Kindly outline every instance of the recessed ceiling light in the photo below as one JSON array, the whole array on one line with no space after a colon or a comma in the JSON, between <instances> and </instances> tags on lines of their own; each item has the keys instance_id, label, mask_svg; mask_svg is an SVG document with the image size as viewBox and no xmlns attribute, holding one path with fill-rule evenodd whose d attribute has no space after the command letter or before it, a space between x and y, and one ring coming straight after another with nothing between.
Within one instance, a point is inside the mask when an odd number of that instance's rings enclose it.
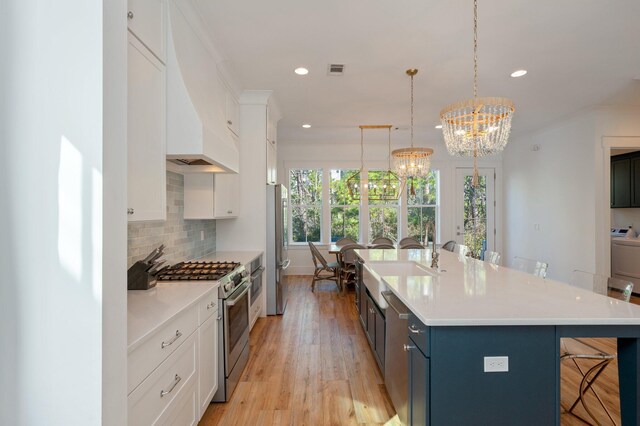
<instances>
[{"instance_id":1,"label":"recessed ceiling light","mask_svg":"<svg viewBox=\"0 0 640 426\"><path fill-rule=\"evenodd\" d=\"M307 75L309 72L308 68L300 67L294 70L295 73L299 75Z\"/></svg>"},{"instance_id":2,"label":"recessed ceiling light","mask_svg":"<svg viewBox=\"0 0 640 426\"><path fill-rule=\"evenodd\" d=\"M511 77L518 78L516 77L521 77L527 74L527 70L521 69L522 70L517 70L511 73Z\"/></svg>"},{"instance_id":3,"label":"recessed ceiling light","mask_svg":"<svg viewBox=\"0 0 640 426\"><path fill-rule=\"evenodd\" d=\"M309 128L312 126L309 124L303 124L302 127L305 128Z\"/></svg>"},{"instance_id":4,"label":"recessed ceiling light","mask_svg":"<svg viewBox=\"0 0 640 426\"><path fill-rule=\"evenodd\" d=\"M436 125L435 128L438 129L442 129L443 126L440 124L441 125Z\"/></svg>"}]
</instances>

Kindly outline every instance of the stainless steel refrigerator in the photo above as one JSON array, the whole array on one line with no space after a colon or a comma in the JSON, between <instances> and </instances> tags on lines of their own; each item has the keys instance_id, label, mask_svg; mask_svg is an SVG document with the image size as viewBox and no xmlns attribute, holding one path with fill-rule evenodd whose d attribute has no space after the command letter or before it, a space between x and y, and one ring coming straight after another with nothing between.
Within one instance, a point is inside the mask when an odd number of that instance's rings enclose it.
<instances>
[{"instance_id":1,"label":"stainless steel refrigerator","mask_svg":"<svg viewBox=\"0 0 640 426\"><path fill-rule=\"evenodd\" d=\"M274 185L267 185L267 235L266 258L267 284L267 315L283 314L286 308L288 291L283 278L283 272L289 265L288 253L287 249L288 243L287 208L287 190L283 185L278 184Z\"/></svg>"}]
</instances>

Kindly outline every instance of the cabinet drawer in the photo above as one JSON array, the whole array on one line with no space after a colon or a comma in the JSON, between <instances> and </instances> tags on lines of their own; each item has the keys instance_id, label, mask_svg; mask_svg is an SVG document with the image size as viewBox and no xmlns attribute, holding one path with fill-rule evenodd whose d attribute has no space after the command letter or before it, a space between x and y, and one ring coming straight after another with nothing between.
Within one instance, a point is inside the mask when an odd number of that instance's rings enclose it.
<instances>
[{"instance_id":1,"label":"cabinet drawer","mask_svg":"<svg viewBox=\"0 0 640 426\"><path fill-rule=\"evenodd\" d=\"M194 379L189 385L185 387L165 411L161 417L156 423L157 426L184 425L197 425L200 416L199 415L197 404L197 389L196 382Z\"/></svg>"},{"instance_id":2,"label":"cabinet drawer","mask_svg":"<svg viewBox=\"0 0 640 426\"><path fill-rule=\"evenodd\" d=\"M250 326L253 327L253 326L257 320L257 319L260 315L262 308L262 301L261 299L256 301L251 305L249 314L250 320Z\"/></svg>"},{"instance_id":3,"label":"cabinet drawer","mask_svg":"<svg viewBox=\"0 0 640 426\"><path fill-rule=\"evenodd\" d=\"M412 312L409 317L408 324L408 328L407 332L411 339L422 352L428 357L430 356L430 349L429 338L430 332L429 327L425 326Z\"/></svg>"},{"instance_id":4,"label":"cabinet drawer","mask_svg":"<svg viewBox=\"0 0 640 426\"><path fill-rule=\"evenodd\" d=\"M158 57L161 61L165 62L165 13L163 0L128 0L128 11L127 15L128 21L128 29Z\"/></svg>"},{"instance_id":5,"label":"cabinet drawer","mask_svg":"<svg viewBox=\"0 0 640 426\"><path fill-rule=\"evenodd\" d=\"M128 354L128 393L131 393L155 368L181 345L197 328L197 309L195 306L185 310L169 321L157 331L141 345Z\"/></svg>"},{"instance_id":6,"label":"cabinet drawer","mask_svg":"<svg viewBox=\"0 0 640 426\"><path fill-rule=\"evenodd\" d=\"M217 287L216 287L205 295L199 302L198 312L198 325L202 324L218 310L218 296Z\"/></svg>"},{"instance_id":7,"label":"cabinet drawer","mask_svg":"<svg viewBox=\"0 0 640 426\"><path fill-rule=\"evenodd\" d=\"M128 396L128 425L152 425L165 423L167 410L173 410L174 404L180 403L185 392L195 392L197 379L196 371L197 351L197 333L192 333L176 351L172 354L133 392Z\"/></svg>"}]
</instances>

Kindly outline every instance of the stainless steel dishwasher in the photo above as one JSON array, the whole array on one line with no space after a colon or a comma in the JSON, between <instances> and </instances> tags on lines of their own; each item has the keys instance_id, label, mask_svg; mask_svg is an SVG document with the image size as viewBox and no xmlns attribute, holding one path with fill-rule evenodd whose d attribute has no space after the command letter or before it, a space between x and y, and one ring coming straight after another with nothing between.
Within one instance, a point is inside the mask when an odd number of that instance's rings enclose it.
<instances>
[{"instance_id":1,"label":"stainless steel dishwasher","mask_svg":"<svg viewBox=\"0 0 640 426\"><path fill-rule=\"evenodd\" d=\"M408 425L408 356L406 350L406 346L408 343L408 325L409 309L390 291L383 291L381 294L388 303L389 307L386 311L386 339L384 373L385 385L392 401L394 407L402 424Z\"/></svg>"}]
</instances>

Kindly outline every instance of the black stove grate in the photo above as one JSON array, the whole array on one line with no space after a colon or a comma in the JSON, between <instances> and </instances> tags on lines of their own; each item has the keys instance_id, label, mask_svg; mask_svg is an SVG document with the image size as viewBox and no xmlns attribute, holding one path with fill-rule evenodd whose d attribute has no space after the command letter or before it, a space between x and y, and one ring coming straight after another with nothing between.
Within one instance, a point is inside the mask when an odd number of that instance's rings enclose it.
<instances>
[{"instance_id":1,"label":"black stove grate","mask_svg":"<svg viewBox=\"0 0 640 426\"><path fill-rule=\"evenodd\" d=\"M193 262L182 262L166 268L158 275L158 280L166 281L169 280L218 280L240 266L240 262L217 262L195 261Z\"/></svg>"}]
</instances>

